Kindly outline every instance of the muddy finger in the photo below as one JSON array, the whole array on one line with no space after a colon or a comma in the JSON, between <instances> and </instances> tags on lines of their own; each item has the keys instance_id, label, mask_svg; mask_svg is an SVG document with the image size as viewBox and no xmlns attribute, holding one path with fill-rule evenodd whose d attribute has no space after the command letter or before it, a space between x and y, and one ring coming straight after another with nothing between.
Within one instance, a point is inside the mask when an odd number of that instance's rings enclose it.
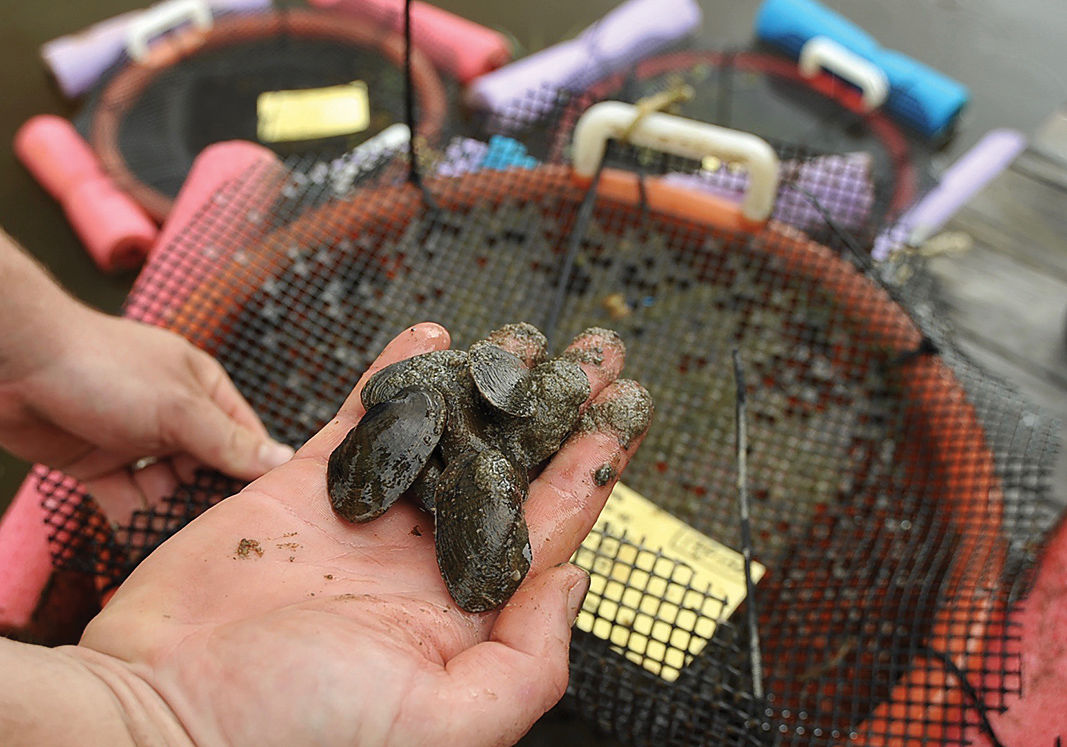
<instances>
[{"instance_id":1,"label":"muddy finger","mask_svg":"<svg viewBox=\"0 0 1067 747\"><path fill-rule=\"evenodd\" d=\"M525 511L533 554L531 573L569 559L595 523L619 475L635 452L651 421L653 412L652 400L647 391L637 382L623 379L611 383L595 398L583 416L578 429L563 445L531 487Z\"/></svg>"},{"instance_id":2,"label":"muddy finger","mask_svg":"<svg viewBox=\"0 0 1067 747\"><path fill-rule=\"evenodd\" d=\"M523 322L506 325L489 333L484 342L497 346L517 356L527 368L531 368L544 360L547 355L547 341L544 334L531 324Z\"/></svg>"},{"instance_id":3,"label":"muddy finger","mask_svg":"<svg viewBox=\"0 0 1067 747\"><path fill-rule=\"evenodd\" d=\"M617 333L609 329L594 327L585 330L574 338L560 357L579 364L589 379L590 389L590 402L597 397L598 393L617 379L624 365L625 353L625 345ZM588 401L582 409L588 406Z\"/></svg>"}]
</instances>

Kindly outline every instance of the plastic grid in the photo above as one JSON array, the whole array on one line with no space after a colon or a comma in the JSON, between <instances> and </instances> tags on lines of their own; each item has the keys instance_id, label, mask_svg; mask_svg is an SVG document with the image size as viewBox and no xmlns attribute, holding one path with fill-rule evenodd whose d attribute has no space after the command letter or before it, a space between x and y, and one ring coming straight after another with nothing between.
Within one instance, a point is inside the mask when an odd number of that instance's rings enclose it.
<instances>
[{"instance_id":1,"label":"plastic grid","mask_svg":"<svg viewBox=\"0 0 1067 747\"><path fill-rule=\"evenodd\" d=\"M443 322L461 348L501 323L523 319L545 327L561 282L566 292L551 338L563 341L590 324L615 327L628 343L627 374L647 384L657 404L656 423L625 475L626 483L699 530L737 548L740 544L734 498L733 395L728 352L739 346L749 373L749 471L755 556L770 569L758 589L766 700L751 696L747 637L735 620L720 620L708 646L670 684L611 650L610 644L592 635L575 635L568 707L619 738L633 743L828 744L841 741L962 743L962 731L1019 686L1015 634L1000 621L1022 592L1050 514L1040 508L1047 485L1048 424L1016 407L1008 391L952 351L949 338L933 323L920 326L905 312L923 306L917 285L891 291L781 222L756 235L737 234L650 209L640 194L628 203L592 197L559 165L423 179L423 191L400 181L397 163L374 170L342 200L314 183L263 167L207 205L175 243L156 252L130 298L127 314L173 328L217 356L275 436L296 446L329 420L357 377L396 331L423 318ZM205 475L110 537L75 484L53 477L56 561L96 572L107 585L120 581L137 560L185 521L239 487L223 477ZM652 173L686 169L680 161L655 162L623 148L608 159ZM588 220L580 216L585 199L594 199Z\"/></svg>"}]
</instances>

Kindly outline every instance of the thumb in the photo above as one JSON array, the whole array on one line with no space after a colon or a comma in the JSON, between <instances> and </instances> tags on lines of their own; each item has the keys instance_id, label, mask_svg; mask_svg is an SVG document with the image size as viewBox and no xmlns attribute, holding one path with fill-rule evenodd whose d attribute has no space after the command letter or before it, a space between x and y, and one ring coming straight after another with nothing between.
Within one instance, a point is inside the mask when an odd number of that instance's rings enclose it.
<instances>
[{"instance_id":1,"label":"thumb","mask_svg":"<svg viewBox=\"0 0 1067 747\"><path fill-rule=\"evenodd\" d=\"M569 675L569 647L572 627L589 586L589 574L574 565L560 564L527 579L500 613L490 633L490 640L476 645L456 656L445 665L451 681L445 696L450 700L444 713L462 714L462 721L450 725L455 744L513 744L549 709L557 703L566 691Z\"/></svg>"},{"instance_id":2,"label":"thumb","mask_svg":"<svg viewBox=\"0 0 1067 747\"><path fill-rule=\"evenodd\" d=\"M288 461L294 453L292 448L274 441L263 433L251 429L232 418L213 401L205 397L197 397L171 412L171 421L164 430L169 445L186 452L202 462L234 477L253 481L266 472Z\"/></svg>"}]
</instances>

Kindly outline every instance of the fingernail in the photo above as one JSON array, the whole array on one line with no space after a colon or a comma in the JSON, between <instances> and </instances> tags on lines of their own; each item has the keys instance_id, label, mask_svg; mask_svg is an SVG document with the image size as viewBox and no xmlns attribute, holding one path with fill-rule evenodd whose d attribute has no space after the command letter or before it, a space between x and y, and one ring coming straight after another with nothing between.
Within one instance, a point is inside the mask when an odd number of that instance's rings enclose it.
<instances>
[{"instance_id":1,"label":"fingernail","mask_svg":"<svg viewBox=\"0 0 1067 747\"><path fill-rule=\"evenodd\" d=\"M579 425L579 432L597 431L614 434L622 447L628 448L632 441L647 430L653 413L653 405L651 397L645 388L633 380L620 379L605 389L583 415Z\"/></svg>"},{"instance_id":2,"label":"fingernail","mask_svg":"<svg viewBox=\"0 0 1067 747\"><path fill-rule=\"evenodd\" d=\"M450 336L447 330L439 324L432 322L426 322L417 325L427 342L436 343L441 340L449 341Z\"/></svg>"},{"instance_id":3,"label":"fingernail","mask_svg":"<svg viewBox=\"0 0 1067 747\"><path fill-rule=\"evenodd\" d=\"M258 456L260 463L268 469L272 469L281 465L289 461L294 455L294 449L286 445L271 441L260 444L258 451Z\"/></svg>"},{"instance_id":4,"label":"fingernail","mask_svg":"<svg viewBox=\"0 0 1067 747\"><path fill-rule=\"evenodd\" d=\"M568 608L570 625L573 626L581 610L585 598L590 586L590 575L583 569L579 569L581 573L580 577L574 582L568 592Z\"/></svg>"}]
</instances>

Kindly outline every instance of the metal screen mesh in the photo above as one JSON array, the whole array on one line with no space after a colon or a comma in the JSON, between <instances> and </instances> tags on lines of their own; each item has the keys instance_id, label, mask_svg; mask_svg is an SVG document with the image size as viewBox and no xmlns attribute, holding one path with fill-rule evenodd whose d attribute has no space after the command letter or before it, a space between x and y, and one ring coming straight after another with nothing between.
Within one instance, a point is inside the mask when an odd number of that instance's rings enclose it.
<instances>
[{"instance_id":1,"label":"metal screen mesh","mask_svg":"<svg viewBox=\"0 0 1067 747\"><path fill-rule=\"evenodd\" d=\"M539 326L557 343L592 325L616 328L628 346L626 375L645 383L656 402L655 423L622 480L705 535L739 548L730 350L739 348L748 373L749 469L754 555L768 570L757 591L765 698L752 696L749 639L740 617L715 619L699 652L671 682L613 651L609 640L576 631L567 707L622 741L653 744L723 744L964 743L963 731L1019 687L1016 641L1002 619L1021 593L1051 515L1045 508L1052 427L953 350L913 264L907 285L885 282L781 219L753 233L723 229L674 205L658 174L694 174L698 165L619 147L592 188L578 186L565 162L441 176L428 156L421 189L403 181L403 163L384 163L342 194L315 180L261 167L209 202L185 231L153 255L128 302L127 315L171 328L217 356L276 438L298 446L331 418L363 370L399 329L424 319L443 323L461 349L503 323L524 320ZM161 505L137 514L129 526L111 530L79 487L56 473L45 477L57 563L97 574L104 586L115 585L153 546L241 485L204 472ZM682 600L645 639L643 656L662 659L672 647L688 652L702 629L678 622L683 612L706 616L719 602L685 580L676 561L647 565L639 537L596 531L584 562L630 563L631 571L679 585ZM612 198L600 192L621 166L644 175ZM585 610L614 624L603 595L593 592ZM887 267L886 278L901 278L901 264Z\"/></svg>"}]
</instances>

